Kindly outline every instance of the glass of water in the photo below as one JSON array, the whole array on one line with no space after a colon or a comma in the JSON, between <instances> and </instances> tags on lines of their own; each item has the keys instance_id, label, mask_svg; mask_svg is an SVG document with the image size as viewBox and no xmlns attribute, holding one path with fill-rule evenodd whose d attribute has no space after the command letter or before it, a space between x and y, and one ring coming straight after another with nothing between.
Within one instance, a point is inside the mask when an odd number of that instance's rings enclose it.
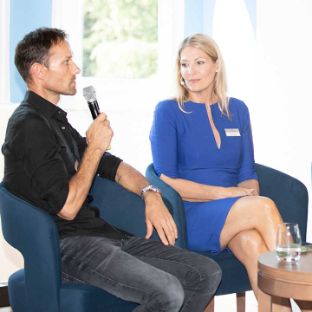
<instances>
[{"instance_id":1,"label":"glass of water","mask_svg":"<svg viewBox=\"0 0 312 312\"><path fill-rule=\"evenodd\" d=\"M300 232L298 224L294 223L283 223L278 225L277 235L276 254L279 261L290 263L296 263L300 260L301 252L301 242L302 244Z\"/></svg>"}]
</instances>

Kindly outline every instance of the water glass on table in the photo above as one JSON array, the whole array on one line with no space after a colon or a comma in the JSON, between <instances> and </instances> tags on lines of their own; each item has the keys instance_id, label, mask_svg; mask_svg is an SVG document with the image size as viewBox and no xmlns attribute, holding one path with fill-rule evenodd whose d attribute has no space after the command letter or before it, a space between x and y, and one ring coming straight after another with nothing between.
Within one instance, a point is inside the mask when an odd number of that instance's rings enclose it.
<instances>
[{"instance_id":1,"label":"water glass on table","mask_svg":"<svg viewBox=\"0 0 312 312\"><path fill-rule=\"evenodd\" d=\"M297 223L281 223L278 227L277 233L276 254L279 261L283 262L296 264L300 260L301 254L301 248L302 242L299 227Z\"/></svg>"}]
</instances>

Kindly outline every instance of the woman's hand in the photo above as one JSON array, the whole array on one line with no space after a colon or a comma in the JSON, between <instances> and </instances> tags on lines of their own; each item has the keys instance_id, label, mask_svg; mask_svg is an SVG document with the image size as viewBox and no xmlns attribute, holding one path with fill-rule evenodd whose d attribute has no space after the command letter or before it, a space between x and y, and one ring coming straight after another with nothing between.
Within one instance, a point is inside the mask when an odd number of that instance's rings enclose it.
<instances>
[{"instance_id":1,"label":"woman's hand","mask_svg":"<svg viewBox=\"0 0 312 312\"><path fill-rule=\"evenodd\" d=\"M259 195L259 188L257 180L248 180L241 182L238 186L232 187L226 187L210 185L207 185L199 183L184 179L176 178L171 178L163 174L159 177L166 183L176 190L179 193L183 200L193 202L204 202L226 198L234 197L249 196L254 196Z\"/></svg>"},{"instance_id":2,"label":"woman's hand","mask_svg":"<svg viewBox=\"0 0 312 312\"><path fill-rule=\"evenodd\" d=\"M239 187L231 187L223 188L223 190L220 195L220 199L223 198L235 197L246 196L254 196L258 195L258 193L255 189L242 187L238 186Z\"/></svg>"}]
</instances>

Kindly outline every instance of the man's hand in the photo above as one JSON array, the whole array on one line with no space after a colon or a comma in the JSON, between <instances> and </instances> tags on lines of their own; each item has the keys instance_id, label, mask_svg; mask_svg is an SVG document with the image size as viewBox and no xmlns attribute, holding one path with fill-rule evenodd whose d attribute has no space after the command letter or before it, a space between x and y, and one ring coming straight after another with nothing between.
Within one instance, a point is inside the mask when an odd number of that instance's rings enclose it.
<instances>
[{"instance_id":1,"label":"man's hand","mask_svg":"<svg viewBox=\"0 0 312 312\"><path fill-rule=\"evenodd\" d=\"M163 244L168 245L174 245L177 238L178 237L177 228L172 216L166 207L160 195L160 194L152 192L146 192L144 195L145 204L146 204L145 212L147 231L145 238L148 239L150 238L153 232L153 228L155 228Z\"/></svg>"},{"instance_id":2,"label":"man's hand","mask_svg":"<svg viewBox=\"0 0 312 312\"><path fill-rule=\"evenodd\" d=\"M148 239L152 236L153 228L155 228L163 244L168 245L174 245L176 239L178 235L176 225L170 213L167 209L162 199L160 194L152 191L148 191L144 193L145 209L145 219L147 228L147 232L145 238ZM142 189L148 185L149 183L140 172L124 162L121 162L117 170L115 179L117 183L118 183L128 190L140 196Z\"/></svg>"},{"instance_id":3,"label":"man's hand","mask_svg":"<svg viewBox=\"0 0 312 312\"><path fill-rule=\"evenodd\" d=\"M110 145L111 140L113 135L113 132L110 126L110 124L105 113L100 113L90 126L86 133L86 137L87 143L90 147L91 146L96 149L100 149L103 153L107 150Z\"/></svg>"}]
</instances>

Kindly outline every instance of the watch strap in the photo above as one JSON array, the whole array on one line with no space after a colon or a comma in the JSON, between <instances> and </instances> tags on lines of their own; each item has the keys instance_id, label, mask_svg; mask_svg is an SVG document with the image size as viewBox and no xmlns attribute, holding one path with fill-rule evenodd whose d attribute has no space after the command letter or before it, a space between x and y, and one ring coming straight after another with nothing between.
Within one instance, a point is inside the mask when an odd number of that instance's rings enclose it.
<instances>
[{"instance_id":1,"label":"watch strap","mask_svg":"<svg viewBox=\"0 0 312 312\"><path fill-rule=\"evenodd\" d=\"M150 184L150 185L145 186L141 191L140 195L143 199L144 198L144 194L149 191L159 193L161 194L161 192L159 188L155 187L155 186Z\"/></svg>"}]
</instances>

